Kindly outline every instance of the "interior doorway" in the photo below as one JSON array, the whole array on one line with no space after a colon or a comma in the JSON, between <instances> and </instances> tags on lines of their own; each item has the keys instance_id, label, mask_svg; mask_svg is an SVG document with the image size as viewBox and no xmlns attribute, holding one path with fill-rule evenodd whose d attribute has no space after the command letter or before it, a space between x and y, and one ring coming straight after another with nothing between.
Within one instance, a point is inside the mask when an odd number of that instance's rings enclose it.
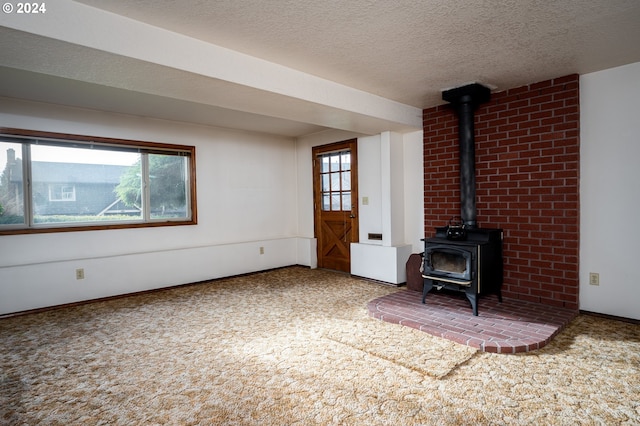
<instances>
[{"instance_id":1,"label":"interior doorway","mask_svg":"<svg viewBox=\"0 0 640 426\"><path fill-rule=\"evenodd\" d=\"M317 252L318 262L318 267L350 273L351 267L350 244L358 241L359 232L358 221L357 160L357 139L345 141L313 148L314 216L315 236L318 242Z\"/></svg>"}]
</instances>

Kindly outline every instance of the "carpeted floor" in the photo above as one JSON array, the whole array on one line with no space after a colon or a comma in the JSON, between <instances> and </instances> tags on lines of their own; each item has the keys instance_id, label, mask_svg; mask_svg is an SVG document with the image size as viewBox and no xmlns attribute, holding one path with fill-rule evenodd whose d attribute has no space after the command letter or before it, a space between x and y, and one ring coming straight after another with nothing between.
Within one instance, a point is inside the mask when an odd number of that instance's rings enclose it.
<instances>
[{"instance_id":1,"label":"carpeted floor","mask_svg":"<svg viewBox=\"0 0 640 426\"><path fill-rule=\"evenodd\" d=\"M406 291L326 271L294 267L152 293L0 320L0 424L95 425L172 424L189 425L451 425L487 424L632 425L640 423L640 326L581 314L542 350L510 355L487 353L406 327L367 317L367 302L395 291Z\"/></svg>"}]
</instances>

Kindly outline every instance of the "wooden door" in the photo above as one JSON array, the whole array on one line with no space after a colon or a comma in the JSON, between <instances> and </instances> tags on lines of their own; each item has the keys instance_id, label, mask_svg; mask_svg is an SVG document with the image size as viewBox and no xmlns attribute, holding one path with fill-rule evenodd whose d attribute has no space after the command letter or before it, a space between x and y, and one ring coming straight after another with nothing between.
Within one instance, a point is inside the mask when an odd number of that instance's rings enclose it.
<instances>
[{"instance_id":1,"label":"wooden door","mask_svg":"<svg viewBox=\"0 0 640 426\"><path fill-rule=\"evenodd\" d=\"M357 181L357 140L351 140L313 148L315 236L318 242L318 267L346 272L350 272L350 243L358 241L358 204Z\"/></svg>"}]
</instances>

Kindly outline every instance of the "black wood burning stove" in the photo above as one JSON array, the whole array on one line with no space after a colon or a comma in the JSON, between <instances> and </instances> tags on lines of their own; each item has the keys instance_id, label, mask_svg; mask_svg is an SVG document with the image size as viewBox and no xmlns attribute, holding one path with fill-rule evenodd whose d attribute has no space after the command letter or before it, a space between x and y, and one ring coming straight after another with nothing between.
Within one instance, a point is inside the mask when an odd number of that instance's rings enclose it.
<instances>
[{"instance_id":1,"label":"black wood burning stove","mask_svg":"<svg viewBox=\"0 0 640 426\"><path fill-rule=\"evenodd\" d=\"M477 300L479 295L493 293L497 294L500 302L502 301L501 290L503 279L503 268L502 243L503 233L501 229L473 228L466 231L466 239L455 241L446 238L447 228L436 228L436 237L424 239L425 247L422 272L423 282L423 290L422 303L425 303L426 296L435 287L438 291L443 289L464 292L471 304L473 315L478 316Z\"/></svg>"},{"instance_id":2,"label":"black wood burning stove","mask_svg":"<svg viewBox=\"0 0 640 426\"><path fill-rule=\"evenodd\" d=\"M477 301L479 295L494 292L502 302L501 289L503 278L503 268L502 245L503 233L501 229L479 228L477 223L476 216L474 110L480 104L490 100L490 91L488 87L475 83L442 92L442 99L449 102L456 108L459 120L458 125L460 156L460 187L461 221L464 226L464 232L457 231L455 235L447 234L447 228L436 228L436 237L424 239L425 247L423 266L423 292L422 303L425 303L426 294L434 288L463 291L471 303L474 315L478 316Z\"/></svg>"}]
</instances>

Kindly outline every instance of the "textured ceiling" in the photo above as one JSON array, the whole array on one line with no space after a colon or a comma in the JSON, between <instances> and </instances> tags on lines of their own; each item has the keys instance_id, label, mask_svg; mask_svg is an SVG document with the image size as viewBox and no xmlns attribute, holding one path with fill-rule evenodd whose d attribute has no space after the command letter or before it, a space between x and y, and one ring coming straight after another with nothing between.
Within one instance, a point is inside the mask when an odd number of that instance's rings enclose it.
<instances>
[{"instance_id":1,"label":"textured ceiling","mask_svg":"<svg viewBox=\"0 0 640 426\"><path fill-rule=\"evenodd\" d=\"M364 0L215 0L76 0L76 2L239 52L410 106L424 108L441 104L441 90L470 82L481 82L498 91L573 73L582 74L640 61L640 2L636 0L477 0L400 0L386 1ZM207 85L224 94L221 82L192 77L183 78L180 72L155 67L131 58L114 57L105 53L4 28L0 68L4 83L0 95L129 113L133 104L142 115L219 125L219 117L231 127L297 136L332 127L329 121L307 119L293 113L301 105L293 103L288 116L284 109L269 120L259 111L237 104L227 105L223 115L220 102L211 105L199 98ZM320 111L338 121L351 122L355 118L335 109ZM184 81L180 94L167 91L170 86L163 78ZM38 85L49 85L49 89L27 90L28 80L39 80ZM243 91L245 98L262 96L255 91ZM66 87L67 97L50 87ZM150 76L145 81L123 76ZM385 123L368 128L372 133ZM17 75L15 70L29 71Z\"/></svg>"},{"instance_id":2,"label":"textured ceiling","mask_svg":"<svg viewBox=\"0 0 640 426\"><path fill-rule=\"evenodd\" d=\"M636 0L479 0L399 0L385 1L363 0L218 0L209 2L197 0L78 0L84 3L299 70L420 108L440 103L440 90L471 81L481 81L501 90L572 73L583 74L640 60L640 2Z\"/></svg>"}]
</instances>

